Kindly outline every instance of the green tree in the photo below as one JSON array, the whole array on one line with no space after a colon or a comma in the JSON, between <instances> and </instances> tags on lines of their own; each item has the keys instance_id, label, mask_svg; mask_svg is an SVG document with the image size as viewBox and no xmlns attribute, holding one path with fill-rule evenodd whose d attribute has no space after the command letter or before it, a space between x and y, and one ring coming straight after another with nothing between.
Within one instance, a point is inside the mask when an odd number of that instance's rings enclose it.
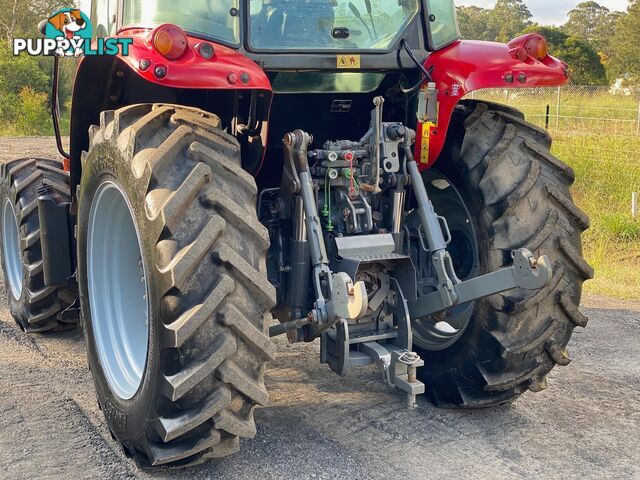
<instances>
[{"instance_id":1,"label":"green tree","mask_svg":"<svg viewBox=\"0 0 640 480\"><path fill-rule=\"evenodd\" d=\"M8 94L18 94L22 88L27 87L35 92L46 93L49 91L49 75L40 68L39 59L27 55L13 56L11 46L6 42L0 40L0 96Z\"/></svg>"},{"instance_id":2,"label":"green tree","mask_svg":"<svg viewBox=\"0 0 640 480\"><path fill-rule=\"evenodd\" d=\"M562 30L556 27L551 27L534 25L524 30L524 33L529 33L536 32L544 36L549 45L549 50L550 54L561 59L568 64L571 74L571 82L575 84L584 85L603 85L607 84L607 78L604 66L601 62L599 55L589 43L579 38L571 36Z\"/></svg>"},{"instance_id":3,"label":"green tree","mask_svg":"<svg viewBox=\"0 0 640 480\"><path fill-rule=\"evenodd\" d=\"M491 14L491 10L474 6L457 6L457 12L462 38L480 40L488 40L492 41L496 38L490 38L489 23Z\"/></svg>"},{"instance_id":4,"label":"green tree","mask_svg":"<svg viewBox=\"0 0 640 480\"><path fill-rule=\"evenodd\" d=\"M569 19L563 28L569 35L585 39L597 46L597 42L601 34L599 26L605 22L610 13L610 10L594 1L588 1L580 3L568 13Z\"/></svg>"},{"instance_id":5,"label":"green tree","mask_svg":"<svg viewBox=\"0 0 640 480\"><path fill-rule=\"evenodd\" d=\"M11 46L13 39L18 37L31 38L38 38L37 26L40 21L45 19L58 9L77 5L76 1L54 0L0 0L0 10L6 13L0 20L0 130L17 133L34 132L42 131L42 127L44 118L48 118L48 96L50 92L50 77L53 61L51 57L32 57L25 54L13 57ZM74 58L61 59L60 103L62 107L68 104L74 70L78 60ZM28 124L33 124L33 129L27 128Z\"/></svg>"},{"instance_id":6,"label":"green tree","mask_svg":"<svg viewBox=\"0 0 640 480\"><path fill-rule=\"evenodd\" d=\"M611 56L609 65L611 76L621 78L629 85L640 86L640 55L638 55L638 47L640 44L640 0L633 0L629 7L626 15L620 19L611 43Z\"/></svg>"},{"instance_id":7,"label":"green tree","mask_svg":"<svg viewBox=\"0 0 640 480\"><path fill-rule=\"evenodd\" d=\"M49 84L49 76L41 69L37 58L25 55L14 57L11 49L7 42L0 40L0 133L4 132L11 134L45 133L43 126L49 126L48 117L47 96L50 89Z\"/></svg>"},{"instance_id":8,"label":"green tree","mask_svg":"<svg viewBox=\"0 0 640 480\"><path fill-rule=\"evenodd\" d=\"M60 0L0 0L0 11L4 13L0 18L0 37L10 42L17 37L33 37L37 36L37 26L40 21L48 18L50 14L62 8L75 6L76 2Z\"/></svg>"},{"instance_id":9,"label":"green tree","mask_svg":"<svg viewBox=\"0 0 640 480\"><path fill-rule=\"evenodd\" d=\"M494 9L486 9L475 6L457 8L460 27L463 38L471 39L506 42L514 38L527 27L531 25L532 15L523 0L497 0Z\"/></svg>"},{"instance_id":10,"label":"green tree","mask_svg":"<svg viewBox=\"0 0 640 480\"><path fill-rule=\"evenodd\" d=\"M40 135L50 132L52 126L47 106L47 95L43 93L34 92L30 87L24 87L18 95L19 103L19 114L16 119L15 126L18 134L27 136L36 135Z\"/></svg>"},{"instance_id":11,"label":"green tree","mask_svg":"<svg viewBox=\"0 0 640 480\"><path fill-rule=\"evenodd\" d=\"M569 19L567 23L563 26L563 30L570 35L587 41L591 44L606 62L611 53L611 40L621 17L625 15L623 12L611 12L608 8L601 5L594 1L587 1L579 4L572 10L568 13Z\"/></svg>"},{"instance_id":12,"label":"green tree","mask_svg":"<svg viewBox=\"0 0 640 480\"><path fill-rule=\"evenodd\" d=\"M606 73L605 69L598 54L589 43L581 39L574 37L569 37L565 42L564 47L557 52L559 57L563 58L569 66L571 74L571 82L575 84L584 85L604 85L608 84Z\"/></svg>"},{"instance_id":13,"label":"green tree","mask_svg":"<svg viewBox=\"0 0 640 480\"><path fill-rule=\"evenodd\" d=\"M526 28L532 24L532 15L527 6L525 5L524 0L497 0L495 6L491 12L489 24L489 30L494 40L503 42L507 42L517 36Z\"/></svg>"}]
</instances>

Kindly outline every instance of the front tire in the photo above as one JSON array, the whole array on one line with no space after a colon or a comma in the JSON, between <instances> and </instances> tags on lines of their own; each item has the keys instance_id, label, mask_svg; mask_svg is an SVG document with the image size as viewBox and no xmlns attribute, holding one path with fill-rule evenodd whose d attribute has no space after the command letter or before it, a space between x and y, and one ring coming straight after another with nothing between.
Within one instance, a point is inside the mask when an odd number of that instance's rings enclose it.
<instances>
[{"instance_id":1,"label":"front tire","mask_svg":"<svg viewBox=\"0 0 640 480\"><path fill-rule=\"evenodd\" d=\"M269 313L276 295L266 276L267 233L255 216L256 188L253 178L240 167L240 151L236 139L222 131L217 116L187 107L144 104L101 113L101 124L90 129L90 151L84 155L79 201L78 259L81 306L89 359L99 402L112 434L141 465L190 465L237 452L240 438L255 436L254 409L269 402L264 382L265 363L275 355L267 334ZM129 218L136 229L127 228L127 222L112 221L104 228L109 216ZM99 206L104 195L111 195L104 209Z\"/></svg>"},{"instance_id":2,"label":"front tire","mask_svg":"<svg viewBox=\"0 0 640 480\"><path fill-rule=\"evenodd\" d=\"M436 166L450 179L465 201L477 234L479 275L511 265L510 251L526 247L537 256L548 255L553 265L553 277L547 286L537 291L513 290L477 301L471 318L464 331L453 345L443 350L417 349L426 362L418 371L420 379L426 384L426 394L435 405L447 407L482 407L511 402L526 390L539 391L546 388L546 375L557 365L567 365L570 361L566 346L575 327L586 327L587 319L578 311L583 281L593 277L593 270L582 257L581 234L589 225L588 217L574 205L570 191L574 178L573 170L550 154L551 139L546 132L524 121L523 116L514 111L479 102L468 102L458 106L452 125L447 149Z\"/></svg>"},{"instance_id":3,"label":"front tire","mask_svg":"<svg viewBox=\"0 0 640 480\"><path fill-rule=\"evenodd\" d=\"M52 331L73 327L77 322L77 316L64 314L69 306L76 301L76 292L65 286L45 286L44 279L38 207L38 190L45 186L55 192L65 201L69 201L69 174L63 170L63 164L59 160L40 158L25 158L2 164L0 192L0 227L2 238L1 254L7 297L11 314L22 330L28 333Z\"/></svg>"}]
</instances>

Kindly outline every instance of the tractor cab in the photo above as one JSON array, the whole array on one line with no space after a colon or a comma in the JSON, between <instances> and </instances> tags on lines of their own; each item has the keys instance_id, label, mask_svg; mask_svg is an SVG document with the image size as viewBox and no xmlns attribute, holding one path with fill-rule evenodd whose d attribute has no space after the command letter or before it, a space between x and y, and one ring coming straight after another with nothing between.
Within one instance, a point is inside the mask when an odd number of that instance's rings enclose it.
<instances>
[{"instance_id":1,"label":"tractor cab","mask_svg":"<svg viewBox=\"0 0 640 480\"><path fill-rule=\"evenodd\" d=\"M92 4L92 20L98 34L114 34L123 28L134 25L175 24L191 34L208 38L216 42L249 52L293 53L350 52L387 53L397 49L400 38L413 39L411 47L420 50L434 50L442 48L459 38L454 3L450 0L322 0L315 1L271 0L196 0L180 3L163 0L142 1L138 0L97 0Z\"/></svg>"}]
</instances>

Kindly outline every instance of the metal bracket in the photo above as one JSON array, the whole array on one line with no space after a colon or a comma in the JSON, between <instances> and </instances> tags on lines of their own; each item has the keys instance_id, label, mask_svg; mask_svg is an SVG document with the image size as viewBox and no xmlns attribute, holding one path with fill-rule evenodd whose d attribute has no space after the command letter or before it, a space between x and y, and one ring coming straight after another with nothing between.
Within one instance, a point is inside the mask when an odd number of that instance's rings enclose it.
<instances>
[{"instance_id":1,"label":"metal bracket","mask_svg":"<svg viewBox=\"0 0 640 480\"><path fill-rule=\"evenodd\" d=\"M392 312L395 319L396 328L383 331L369 331L364 334L350 334L348 322L343 319L330 331L323 333L321 341L321 362L329 364L332 370L341 375L345 375L350 367L367 365L374 363L378 366L386 383L391 387L398 388L406 393L408 406L414 406L416 396L425 392L425 385L417 379L417 368L424 366L424 362L416 353L409 351L412 347L412 333L408 307L400 285L393 276L390 280L390 288L395 294L392 306Z\"/></svg>"},{"instance_id":2,"label":"metal bracket","mask_svg":"<svg viewBox=\"0 0 640 480\"><path fill-rule=\"evenodd\" d=\"M360 346L361 351L365 353L372 358L381 371L382 375L389 386L398 388L406 393L408 406L413 407L416 402L416 396L425 393L425 385L416 379L416 372L418 367L424 366L424 362L417 353L398 348L394 345L386 343L366 342Z\"/></svg>"},{"instance_id":3,"label":"metal bracket","mask_svg":"<svg viewBox=\"0 0 640 480\"><path fill-rule=\"evenodd\" d=\"M414 301L409 302L409 309L411 318L421 318L427 315L444 310L452 306L465 303L515 288L521 288L529 290L534 290L544 287L550 280L552 276L552 269L549 258L545 256L536 259L528 249L519 249L512 252L514 262L512 266L505 268L459 283L454 287L457 299L455 303L451 304L443 301L441 293L436 291L423 296Z\"/></svg>"},{"instance_id":4,"label":"metal bracket","mask_svg":"<svg viewBox=\"0 0 640 480\"><path fill-rule=\"evenodd\" d=\"M416 405L416 396L425 393L425 384L419 381L416 376L418 367L424 366L424 362L416 352L405 351L394 351L392 354L392 359L390 367L390 376L393 380L395 386L407 393L407 403L410 408Z\"/></svg>"}]
</instances>

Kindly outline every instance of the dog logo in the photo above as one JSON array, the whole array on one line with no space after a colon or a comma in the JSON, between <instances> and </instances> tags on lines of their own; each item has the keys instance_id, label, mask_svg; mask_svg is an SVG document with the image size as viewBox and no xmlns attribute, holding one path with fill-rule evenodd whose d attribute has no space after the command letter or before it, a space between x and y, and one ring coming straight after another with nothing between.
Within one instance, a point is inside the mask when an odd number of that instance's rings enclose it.
<instances>
[{"instance_id":1,"label":"dog logo","mask_svg":"<svg viewBox=\"0 0 640 480\"><path fill-rule=\"evenodd\" d=\"M63 56L113 56L118 55L127 56L134 39L116 36L104 38L102 36L92 39L93 29L89 17L83 12L76 8L65 8L59 10L40 22L37 29L45 38L13 38L13 55L17 56L24 53L33 56L48 56L52 55Z\"/></svg>"},{"instance_id":2,"label":"dog logo","mask_svg":"<svg viewBox=\"0 0 640 480\"><path fill-rule=\"evenodd\" d=\"M80 44L84 44L84 39L90 39L92 34L92 29L90 21L79 9L63 9L54 13L48 20L46 28L46 37L55 39L62 38L68 40L71 44L69 48L65 49L61 46L55 50L55 54L61 56L80 56L84 54L84 50Z\"/></svg>"}]
</instances>

